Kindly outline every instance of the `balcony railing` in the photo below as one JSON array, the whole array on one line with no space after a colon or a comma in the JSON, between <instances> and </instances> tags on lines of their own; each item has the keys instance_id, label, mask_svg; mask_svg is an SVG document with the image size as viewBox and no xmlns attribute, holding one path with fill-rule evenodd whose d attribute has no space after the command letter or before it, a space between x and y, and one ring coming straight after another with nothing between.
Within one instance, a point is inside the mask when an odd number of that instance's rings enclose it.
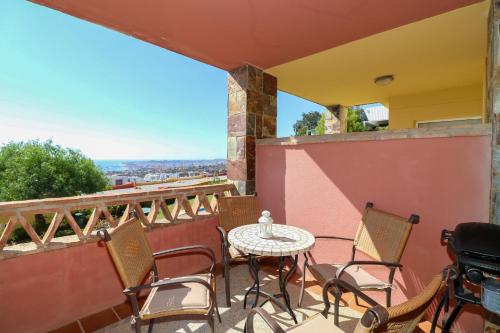
<instances>
[{"instance_id":1,"label":"balcony railing","mask_svg":"<svg viewBox=\"0 0 500 333\"><path fill-rule=\"evenodd\" d=\"M114 194L99 194L71 197L49 199L6 202L0 203L0 217L6 224L0 237L0 258L23 253L30 253L41 249L60 246L62 244L85 242L96 238L96 229L102 227L114 227L124 222L133 209L145 228L149 229L209 217L217 213L217 196L223 196L235 194L236 190L233 184L218 184L178 188L162 189L147 191L138 189L126 193ZM12 245L8 244L10 237L19 224L24 229L31 240L29 243ZM48 227L42 235L36 232L30 221L34 221L36 214L51 217ZM60 237L56 237L56 232L64 221L72 230L75 235ZM75 212L86 211L89 218L84 220L84 225L75 218Z\"/></svg>"}]
</instances>

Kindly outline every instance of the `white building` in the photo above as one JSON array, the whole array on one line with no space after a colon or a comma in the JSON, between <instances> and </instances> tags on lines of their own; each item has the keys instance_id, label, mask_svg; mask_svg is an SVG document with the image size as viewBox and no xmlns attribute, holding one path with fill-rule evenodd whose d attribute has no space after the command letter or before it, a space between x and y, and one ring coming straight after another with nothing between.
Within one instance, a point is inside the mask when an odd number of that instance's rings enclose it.
<instances>
[{"instance_id":1,"label":"white building","mask_svg":"<svg viewBox=\"0 0 500 333\"><path fill-rule=\"evenodd\" d=\"M161 180L160 175L161 174L155 174L149 173L144 176L145 183L146 182L156 182Z\"/></svg>"},{"instance_id":2,"label":"white building","mask_svg":"<svg viewBox=\"0 0 500 333\"><path fill-rule=\"evenodd\" d=\"M144 176L144 181L147 182L155 182L162 181L166 180L170 178L177 178L179 177L179 173L149 173Z\"/></svg>"},{"instance_id":3,"label":"white building","mask_svg":"<svg viewBox=\"0 0 500 333\"><path fill-rule=\"evenodd\" d=\"M144 181L144 179L140 177L136 176L132 176L114 175L110 175L112 176L108 176L108 178L113 186L126 184L129 183L139 183Z\"/></svg>"},{"instance_id":4,"label":"white building","mask_svg":"<svg viewBox=\"0 0 500 333\"><path fill-rule=\"evenodd\" d=\"M361 111L361 116L364 125L370 129L375 129L381 126L387 126L389 119L389 109L381 104L372 104L370 105L361 106L362 110Z\"/></svg>"}]
</instances>

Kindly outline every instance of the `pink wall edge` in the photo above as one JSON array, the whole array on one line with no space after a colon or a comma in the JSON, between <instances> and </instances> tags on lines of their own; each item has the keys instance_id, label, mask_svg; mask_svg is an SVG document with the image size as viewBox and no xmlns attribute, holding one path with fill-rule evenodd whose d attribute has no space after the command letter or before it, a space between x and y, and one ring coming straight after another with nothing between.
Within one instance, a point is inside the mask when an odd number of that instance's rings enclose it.
<instances>
[{"instance_id":1,"label":"pink wall edge","mask_svg":"<svg viewBox=\"0 0 500 333\"><path fill-rule=\"evenodd\" d=\"M33 333L45 332L62 326L84 317L124 302L123 288L105 247L101 243L91 242L90 243L8 259L0 260L0 308L2 312L0 323L0 332ZM189 245L200 244L207 245L215 251L217 258L220 258L220 241L215 227L218 221L217 217L151 230L148 235L153 251ZM179 257L160 260L159 265L160 276L175 276L193 273L209 266L209 261L205 256L198 255L186 257Z\"/></svg>"},{"instance_id":2,"label":"pink wall edge","mask_svg":"<svg viewBox=\"0 0 500 333\"><path fill-rule=\"evenodd\" d=\"M452 261L439 241L441 229L453 229L457 223L489 220L491 149L491 136L471 137L462 137L320 143L289 146L269 145L257 145L257 190L263 209L269 209L277 221L309 230L314 234L333 235L353 237L366 203L370 200L378 208L406 217L413 213L420 214L421 222L414 228L402 258L403 270L396 275L396 289L393 295L393 304L397 304L418 293L432 277ZM350 259L350 244L321 241L312 253L317 262L344 262ZM460 316L458 327L464 332L475 332L483 324L480 315L468 311ZM384 293L370 293L384 305ZM380 270L372 272L377 276L386 277L386 273Z\"/></svg>"}]
</instances>

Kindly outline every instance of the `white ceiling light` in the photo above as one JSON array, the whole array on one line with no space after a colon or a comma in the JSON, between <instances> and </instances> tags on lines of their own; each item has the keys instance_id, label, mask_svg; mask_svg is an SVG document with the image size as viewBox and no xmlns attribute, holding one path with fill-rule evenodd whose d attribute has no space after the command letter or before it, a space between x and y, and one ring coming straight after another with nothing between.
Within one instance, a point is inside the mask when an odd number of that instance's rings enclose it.
<instances>
[{"instance_id":1,"label":"white ceiling light","mask_svg":"<svg viewBox=\"0 0 500 333\"><path fill-rule=\"evenodd\" d=\"M377 77L374 79L374 83L379 86L385 86L391 83L394 79L394 75L384 75L382 76Z\"/></svg>"}]
</instances>

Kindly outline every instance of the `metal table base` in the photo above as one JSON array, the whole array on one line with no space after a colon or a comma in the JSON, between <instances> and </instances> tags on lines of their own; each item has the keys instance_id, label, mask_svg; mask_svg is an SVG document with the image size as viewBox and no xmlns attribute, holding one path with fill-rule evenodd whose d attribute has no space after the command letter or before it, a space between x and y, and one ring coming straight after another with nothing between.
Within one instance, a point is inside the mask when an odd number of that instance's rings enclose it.
<instances>
[{"instance_id":1,"label":"metal table base","mask_svg":"<svg viewBox=\"0 0 500 333\"><path fill-rule=\"evenodd\" d=\"M279 257L279 268L278 279L280 291L278 294L272 294L260 290L260 283L258 274L260 269L260 265L255 255L249 253L248 261L250 272L254 280L254 284L246 291L244 299L244 308L246 308L247 298L250 293L254 293L255 297L253 307L257 306L258 301L261 294L267 297L261 304L262 307L266 302L271 301L284 311L288 312L297 325L297 320L290 304L290 296L286 289L287 283L295 271L297 267L298 255L283 257ZM286 257L292 261L292 265L287 273L283 275L284 266ZM277 299L282 297L284 300L284 304Z\"/></svg>"}]
</instances>

